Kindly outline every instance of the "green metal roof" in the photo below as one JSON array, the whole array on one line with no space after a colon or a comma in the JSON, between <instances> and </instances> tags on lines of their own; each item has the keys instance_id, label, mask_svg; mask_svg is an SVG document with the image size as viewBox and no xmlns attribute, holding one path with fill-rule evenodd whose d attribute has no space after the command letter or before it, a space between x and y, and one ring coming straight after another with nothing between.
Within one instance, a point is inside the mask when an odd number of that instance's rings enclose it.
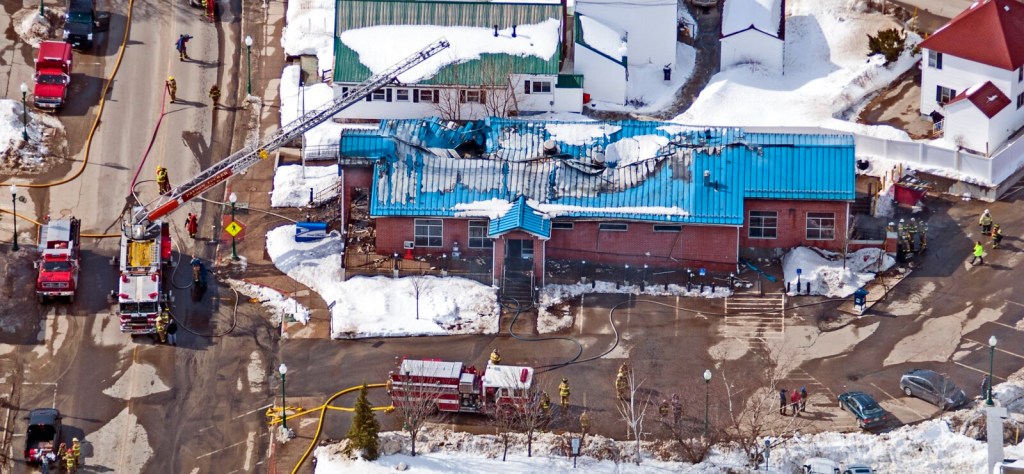
<instances>
[{"instance_id":1,"label":"green metal roof","mask_svg":"<svg viewBox=\"0 0 1024 474\"><path fill-rule=\"evenodd\" d=\"M407 25L460 26L491 28L496 24L503 30L515 25L539 24L548 19L561 18L561 6L556 4L502 3L477 2L387 0L338 0L336 12L334 82L362 82L373 73L359 61L358 54L340 41L340 34L344 31L372 26ZM480 59L443 67L436 76L419 82L425 84L478 86L504 84L507 80L506 73L557 75L560 59L560 47L547 61L534 56L517 56L505 54L483 54Z\"/></svg>"}]
</instances>

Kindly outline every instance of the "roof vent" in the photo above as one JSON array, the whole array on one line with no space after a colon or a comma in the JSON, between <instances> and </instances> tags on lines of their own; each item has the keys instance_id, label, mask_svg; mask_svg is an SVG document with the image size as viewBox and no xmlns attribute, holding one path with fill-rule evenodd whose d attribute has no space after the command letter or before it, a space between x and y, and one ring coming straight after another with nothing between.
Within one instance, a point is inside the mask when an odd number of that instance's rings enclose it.
<instances>
[{"instance_id":1,"label":"roof vent","mask_svg":"<svg viewBox=\"0 0 1024 474\"><path fill-rule=\"evenodd\" d=\"M993 96L989 96L987 99L988 102L992 102L998 99L998 96L996 95L991 95Z\"/></svg>"}]
</instances>

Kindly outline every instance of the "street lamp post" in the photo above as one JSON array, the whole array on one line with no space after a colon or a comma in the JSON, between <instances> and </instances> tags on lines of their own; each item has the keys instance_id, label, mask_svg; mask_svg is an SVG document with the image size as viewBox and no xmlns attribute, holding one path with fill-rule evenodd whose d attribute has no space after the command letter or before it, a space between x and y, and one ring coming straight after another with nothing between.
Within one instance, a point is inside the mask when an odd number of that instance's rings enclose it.
<instances>
[{"instance_id":1,"label":"street lamp post","mask_svg":"<svg viewBox=\"0 0 1024 474\"><path fill-rule=\"evenodd\" d=\"M20 90L22 94L23 110L23 140L28 141L27 126L27 98L28 86L24 83L20 83Z\"/></svg>"},{"instance_id":2,"label":"street lamp post","mask_svg":"<svg viewBox=\"0 0 1024 474\"><path fill-rule=\"evenodd\" d=\"M709 370L704 370L703 377L705 381L706 389L705 418L704 416L704 435L706 439L708 431L709 407L709 386L712 376L712 372Z\"/></svg>"},{"instance_id":3,"label":"street lamp post","mask_svg":"<svg viewBox=\"0 0 1024 474\"><path fill-rule=\"evenodd\" d=\"M244 40L247 50L247 90L249 95L253 94L252 93L251 68L251 47L253 43L251 36L247 35Z\"/></svg>"},{"instance_id":4,"label":"street lamp post","mask_svg":"<svg viewBox=\"0 0 1024 474\"><path fill-rule=\"evenodd\" d=\"M13 243L12 250L16 252L19 248L18 241L16 225L17 221L16 205L17 201L17 187L13 183L10 187L11 196L12 196L13 217L12 222L14 227L13 230Z\"/></svg>"},{"instance_id":5,"label":"street lamp post","mask_svg":"<svg viewBox=\"0 0 1024 474\"><path fill-rule=\"evenodd\" d=\"M286 380L287 366L283 363L281 363L278 369L281 377L282 399L282 410L281 414L282 418L282 428L287 431L286 400L286 395L285 386Z\"/></svg>"},{"instance_id":6,"label":"street lamp post","mask_svg":"<svg viewBox=\"0 0 1024 474\"><path fill-rule=\"evenodd\" d=\"M39 15L42 16L40 17L45 16L44 4L43 0L40 0L39 9Z\"/></svg>"},{"instance_id":7,"label":"street lamp post","mask_svg":"<svg viewBox=\"0 0 1024 474\"><path fill-rule=\"evenodd\" d=\"M996 337L994 335L989 338L990 354L990 364L988 376L986 406L995 406L992 398L993 386L993 373L994 355L997 343Z\"/></svg>"},{"instance_id":8,"label":"street lamp post","mask_svg":"<svg viewBox=\"0 0 1024 474\"><path fill-rule=\"evenodd\" d=\"M236 209L237 195L233 192L229 195L229 199L231 206L231 222L235 222L235 215ZM237 254L236 239L234 235L231 236L232 242L232 259L236 261L240 259Z\"/></svg>"}]
</instances>

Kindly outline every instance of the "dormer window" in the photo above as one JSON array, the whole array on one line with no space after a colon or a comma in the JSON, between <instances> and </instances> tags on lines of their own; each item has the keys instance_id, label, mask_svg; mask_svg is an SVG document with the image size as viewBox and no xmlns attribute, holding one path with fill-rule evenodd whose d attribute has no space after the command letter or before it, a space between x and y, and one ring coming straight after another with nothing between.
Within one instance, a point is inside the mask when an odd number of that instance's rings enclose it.
<instances>
[{"instance_id":1,"label":"dormer window","mask_svg":"<svg viewBox=\"0 0 1024 474\"><path fill-rule=\"evenodd\" d=\"M942 53L930 50L928 52L928 66L937 69L942 69Z\"/></svg>"}]
</instances>

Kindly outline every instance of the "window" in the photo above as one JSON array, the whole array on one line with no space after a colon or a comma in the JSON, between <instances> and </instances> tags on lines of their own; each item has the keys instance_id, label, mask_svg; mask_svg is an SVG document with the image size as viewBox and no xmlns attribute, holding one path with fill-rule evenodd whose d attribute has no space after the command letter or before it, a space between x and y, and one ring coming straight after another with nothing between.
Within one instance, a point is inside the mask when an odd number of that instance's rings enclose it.
<instances>
[{"instance_id":1,"label":"window","mask_svg":"<svg viewBox=\"0 0 1024 474\"><path fill-rule=\"evenodd\" d=\"M571 222L551 222L552 229L557 230L571 230L574 228L574 224Z\"/></svg>"},{"instance_id":2,"label":"window","mask_svg":"<svg viewBox=\"0 0 1024 474\"><path fill-rule=\"evenodd\" d=\"M414 224L415 245L418 247L442 247L443 220L439 219L415 219Z\"/></svg>"},{"instance_id":3,"label":"window","mask_svg":"<svg viewBox=\"0 0 1024 474\"><path fill-rule=\"evenodd\" d=\"M531 81L531 93L551 93L551 82L547 81Z\"/></svg>"},{"instance_id":4,"label":"window","mask_svg":"<svg viewBox=\"0 0 1024 474\"><path fill-rule=\"evenodd\" d=\"M469 233L468 242L469 248L476 249L488 249L493 248L493 240L488 237L488 222L485 220L471 220L468 224Z\"/></svg>"},{"instance_id":5,"label":"window","mask_svg":"<svg viewBox=\"0 0 1024 474\"><path fill-rule=\"evenodd\" d=\"M681 232L682 225L658 224L653 225L653 232Z\"/></svg>"},{"instance_id":6,"label":"window","mask_svg":"<svg viewBox=\"0 0 1024 474\"><path fill-rule=\"evenodd\" d=\"M395 100L401 102L408 102L410 99L409 89L396 89L395 94L396 92Z\"/></svg>"},{"instance_id":7,"label":"window","mask_svg":"<svg viewBox=\"0 0 1024 474\"><path fill-rule=\"evenodd\" d=\"M461 90L460 93L460 103L476 103L485 104L485 91L481 90Z\"/></svg>"},{"instance_id":8,"label":"window","mask_svg":"<svg viewBox=\"0 0 1024 474\"><path fill-rule=\"evenodd\" d=\"M750 238L763 239L773 239L777 237L777 224L778 220L776 211L750 211L748 223L748 235Z\"/></svg>"},{"instance_id":9,"label":"window","mask_svg":"<svg viewBox=\"0 0 1024 474\"><path fill-rule=\"evenodd\" d=\"M1016 108L1018 109L1022 108L1023 105L1024 107L1024 92L1023 92L1017 96L1016 103Z\"/></svg>"},{"instance_id":10,"label":"window","mask_svg":"<svg viewBox=\"0 0 1024 474\"><path fill-rule=\"evenodd\" d=\"M942 86L937 86L936 91L936 100L939 104L943 105L949 102L952 98L956 96L956 91Z\"/></svg>"},{"instance_id":11,"label":"window","mask_svg":"<svg viewBox=\"0 0 1024 474\"><path fill-rule=\"evenodd\" d=\"M379 89L372 92L371 97L372 101L381 101L386 100L386 93L384 89Z\"/></svg>"},{"instance_id":12,"label":"window","mask_svg":"<svg viewBox=\"0 0 1024 474\"><path fill-rule=\"evenodd\" d=\"M807 219L806 238L809 240L833 240L835 237L835 213L807 213Z\"/></svg>"},{"instance_id":13,"label":"window","mask_svg":"<svg viewBox=\"0 0 1024 474\"><path fill-rule=\"evenodd\" d=\"M349 92L349 87L345 86L346 87L342 87L342 96L344 97L348 96Z\"/></svg>"},{"instance_id":14,"label":"window","mask_svg":"<svg viewBox=\"0 0 1024 474\"><path fill-rule=\"evenodd\" d=\"M930 50L928 52L928 66L937 69L942 69L942 53Z\"/></svg>"},{"instance_id":15,"label":"window","mask_svg":"<svg viewBox=\"0 0 1024 474\"><path fill-rule=\"evenodd\" d=\"M436 92L437 91L430 89L420 90L418 96L419 94L419 100L423 102L435 102Z\"/></svg>"},{"instance_id":16,"label":"window","mask_svg":"<svg viewBox=\"0 0 1024 474\"><path fill-rule=\"evenodd\" d=\"M618 231L616 232L628 231L628 224L624 223L599 223L599 231Z\"/></svg>"},{"instance_id":17,"label":"window","mask_svg":"<svg viewBox=\"0 0 1024 474\"><path fill-rule=\"evenodd\" d=\"M1020 67L1019 67L1017 71L1018 73L1018 82L1024 81L1024 66Z\"/></svg>"},{"instance_id":18,"label":"window","mask_svg":"<svg viewBox=\"0 0 1024 474\"><path fill-rule=\"evenodd\" d=\"M533 248L532 241L527 241L526 244L521 247L521 258L524 260L532 260L534 257L534 252Z\"/></svg>"}]
</instances>

